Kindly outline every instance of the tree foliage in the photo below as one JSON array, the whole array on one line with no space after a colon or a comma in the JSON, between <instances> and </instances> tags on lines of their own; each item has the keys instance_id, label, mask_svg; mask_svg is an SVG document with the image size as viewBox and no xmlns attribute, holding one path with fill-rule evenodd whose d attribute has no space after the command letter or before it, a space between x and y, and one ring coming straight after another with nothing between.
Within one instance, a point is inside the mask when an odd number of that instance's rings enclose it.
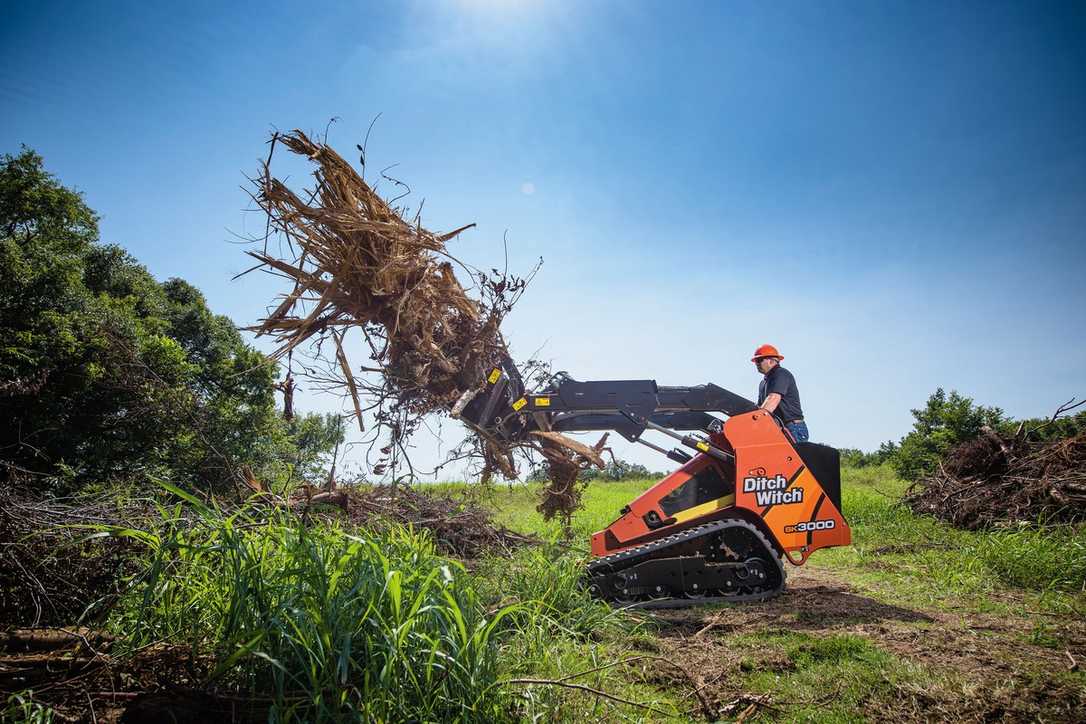
<instances>
[{"instance_id":1,"label":"tree foliage","mask_svg":"<svg viewBox=\"0 0 1086 724\"><path fill-rule=\"evenodd\" d=\"M149 473L212 487L228 485L243 465L268 478L294 471L315 475L314 467L342 437L342 426L335 417L308 416L287 424L276 415L273 392L276 370L261 353L246 345L228 317L212 314L199 290L179 278L160 283L121 247L98 244L97 217L79 193L64 187L44 169L41 157L27 148L17 156L5 155L0 163L0 274L6 283L0 288L0 458L6 475L38 476L60 488Z\"/></svg>"},{"instance_id":2,"label":"tree foliage","mask_svg":"<svg viewBox=\"0 0 1086 724\"><path fill-rule=\"evenodd\" d=\"M665 474L661 472L653 472L643 465L615 458L602 469L591 467L581 472L578 476L578 480L584 482L593 480L614 481L642 479L663 478ZM530 482L544 482L548 480L547 463L543 461L535 466L526 479Z\"/></svg>"},{"instance_id":3,"label":"tree foliage","mask_svg":"<svg viewBox=\"0 0 1086 724\"><path fill-rule=\"evenodd\" d=\"M896 443L889 442L882 444L878 450L871 452L865 452L859 449L851 448L839 448L841 464L846 467L859 468L881 465L889 461L897 448Z\"/></svg>"},{"instance_id":4,"label":"tree foliage","mask_svg":"<svg viewBox=\"0 0 1086 724\"><path fill-rule=\"evenodd\" d=\"M964 396L953 390L948 394L940 387L928 399L924 407L911 411L914 418L913 430L906 434L896 446L884 445L883 449L890 452L889 459L897 472L903 479L914 480L933 471L946 451L956 445L979 435L983 427L1000 428L1008 419L1000 408L974 404L972 399Z\"/></svg>"}]
</instances>

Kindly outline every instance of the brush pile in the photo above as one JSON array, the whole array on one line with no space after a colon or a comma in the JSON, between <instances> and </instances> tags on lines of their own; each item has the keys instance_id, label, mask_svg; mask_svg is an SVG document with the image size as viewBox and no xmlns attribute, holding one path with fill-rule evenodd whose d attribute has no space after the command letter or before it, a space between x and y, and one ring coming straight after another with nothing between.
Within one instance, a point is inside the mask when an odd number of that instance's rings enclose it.
<instances>
[{"instance_id":1,"label":"brush pile","mask_svg":"<svg viewBox=\"0 0 1086 724\"><path fill-rule=\"evenodd\" d=\"M507 552L522 545L539 543L535 538L518 534L495 524L489 511L482 506L433 491L403 485L353 486L339 486L323 490L306 485L296 490L286 499L265 489L250 473L246 480L256 495L249 500L257 504L287 507L299 515L321 515L331 512L337 517L342 516L360 528L379 529L390 523L428 530L441 553L467 559L475 558L486 552Z\"/></svg>"},{"instance_id":2,"label":"brush pile","mask_svg":"<svg viewBox=\"0 0 1086 724\"><path fill-rule=\"evenodd\" d=\"M410 487L400 486L394 489L389 486L377 486L370 489L348 489L348 517L353 523L370 527L388 521L429 530L439 550L466 559L476 558L485 552L500 551L506 552L517 547L539 542L533 538L515 533L495 524L488 510L479 505L438 494L423 492Z\"/></svg>"},{"instance_id":3,"label":"brush pile","mask_svg":"<svg viewBox=\"0 0 1086 724\"><path fill-rule=\"evenodd\" d=\"M1021 432L1011 437L986 429L980 436L951 449L945 456L936 472L914 484L903 500L916 513L933 515L958 527L973 530L1010 522L1078 523L1086 521L1086 434L1046 443L1032 442Z\"/></svg>"},{"instance_id":4,"label":"brush pile","mask_svg":"<svg viewBox=\"0 0 1086 724\"><path fill-rule=\"evenodd\" d=\"M262 249L247 252L260 262L257 267L285 277L292 287L252 330L272 337L279 346L273 356L279 360L303 348L313 362L305 372L318 388L340 392L350 399L360 429L365 433L364 414L375 420L369 443L379 454L374 473L410 466L406 442L428 414L449 414L461 396L479 387L488 371L510 356L499 326L523 292L529 280L492 270L491 275L465 266L449 254L446 244L473 224L440 235L422 228L419 217L382 199L355 169L331 148L297 131L273 134L269 153L250 195L268 217ZM480 461L484 481L495 471L510 479L516 476L516 452L543 454L553 471L551 490L540 509L569 516L577 473L589 464L603 464L598 455L584 455L571 440L561 438L527 441L511 446L477 436L469 442L470 454ZM298 194L272 174L271 163L277 145L313 163L314 187ZM351 366L344 338L351 329L360 332L371 366ZM472 277L474 299L453 273L456 264ZM366 152L359 146L363 171ZM277 237L278 250L270 246Z\"/></svg>"},{"instance_id":5,"label":"brush pile","mask_svg":"<svg viewBox=\"0 0 1086 724\"><path fill-rule=\"evenodd\" d=\"M42 499L11 488L2 488L0 492L0 620L10 625L42 625L71 622L85 616L90 620L99 620L121 593L123 575L132 572L131 563L137 544L124 538L89 538L88 526L106 523L125 525L147 516L152 509L139 503L127 504L123 509L108 501Z\"/></svg>"},{"instance_id":6,"label":"brush pile","mask_svg":"<svg viewBox=\"0 0 1086 724\"><path fill-rule=\"evenodd\" d=\"M192 647L157 643L129 653L115 654L114 637L105 632L78 626L60 628L7 629L0 633L0 694L7 705L4 721L117 722L123 723L228 721L242 723L268 721L267 705L238 697L220 698L198 688L214 668L214 658L194 653ZM33 716L38 706L47 707L48 715Z\"/></svg>"}]
</instances>

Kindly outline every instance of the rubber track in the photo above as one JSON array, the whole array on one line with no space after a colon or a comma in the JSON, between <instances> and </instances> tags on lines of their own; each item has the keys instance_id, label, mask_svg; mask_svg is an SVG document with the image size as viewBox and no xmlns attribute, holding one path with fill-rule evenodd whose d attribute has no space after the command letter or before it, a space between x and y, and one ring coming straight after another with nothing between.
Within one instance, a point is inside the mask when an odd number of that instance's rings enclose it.
<instances>
[{"instance_id":1,"label":"rubber track","mask_svg":"<svg viewBox=\"0 0 1086 724\"><path fill-rule=\"evenodd\" d=\"M768 600L780 595L786 588L786 572L780 558L773 553L774 549L761 531L746 521L738 518L731 518L700 525L645 544L600 558L587 566L589 576L612 574L637 564L662 550L732 527L743 527L754 533L771 560L775 563L782 583L774 589L751 594L719 595L691 598L646 599L621 606L625 609L679 608L726 602L744 603Z\"/></svg>"}]
</instances>

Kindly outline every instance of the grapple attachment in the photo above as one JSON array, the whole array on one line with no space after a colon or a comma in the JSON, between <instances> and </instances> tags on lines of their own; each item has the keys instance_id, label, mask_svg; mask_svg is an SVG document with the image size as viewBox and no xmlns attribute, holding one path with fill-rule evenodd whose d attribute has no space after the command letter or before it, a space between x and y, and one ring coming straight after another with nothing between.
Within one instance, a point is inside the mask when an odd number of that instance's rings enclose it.
<instances>
[{"instance_id":1,"label":"grapple attachment","mask_svg":"<svg viewBox=\"0 0 1086 724\"><path fill-rule=\"evenodd\" d=\"M452 416L459 419L484 437L504 442L523 440L528 432L525 418L518 413L526 404L524 384L519 372L511 360L505 358L489 372L481 387L470 389L464 393L453 408Z\"/></svg>"}]
</instances>

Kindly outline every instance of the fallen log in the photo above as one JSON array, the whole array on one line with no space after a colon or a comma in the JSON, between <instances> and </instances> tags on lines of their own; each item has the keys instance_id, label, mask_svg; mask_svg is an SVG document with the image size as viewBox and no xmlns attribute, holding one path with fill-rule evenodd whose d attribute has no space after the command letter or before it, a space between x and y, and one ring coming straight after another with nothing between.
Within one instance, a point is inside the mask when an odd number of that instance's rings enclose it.
<instances>
[{"instance_id":1,"label":"fallen log","mask_svg":"<svg viewBox=\"0 0 1086 724\"><path fill-rule=\"evenodd\" d=\"M114 640L111 635L84 627L74 627L65 629L45 628L18 628L0 633L0 650L7 652L48 651L75 646L83 646L99 650L107 648Z\"/></svg>"}]
</instances>

